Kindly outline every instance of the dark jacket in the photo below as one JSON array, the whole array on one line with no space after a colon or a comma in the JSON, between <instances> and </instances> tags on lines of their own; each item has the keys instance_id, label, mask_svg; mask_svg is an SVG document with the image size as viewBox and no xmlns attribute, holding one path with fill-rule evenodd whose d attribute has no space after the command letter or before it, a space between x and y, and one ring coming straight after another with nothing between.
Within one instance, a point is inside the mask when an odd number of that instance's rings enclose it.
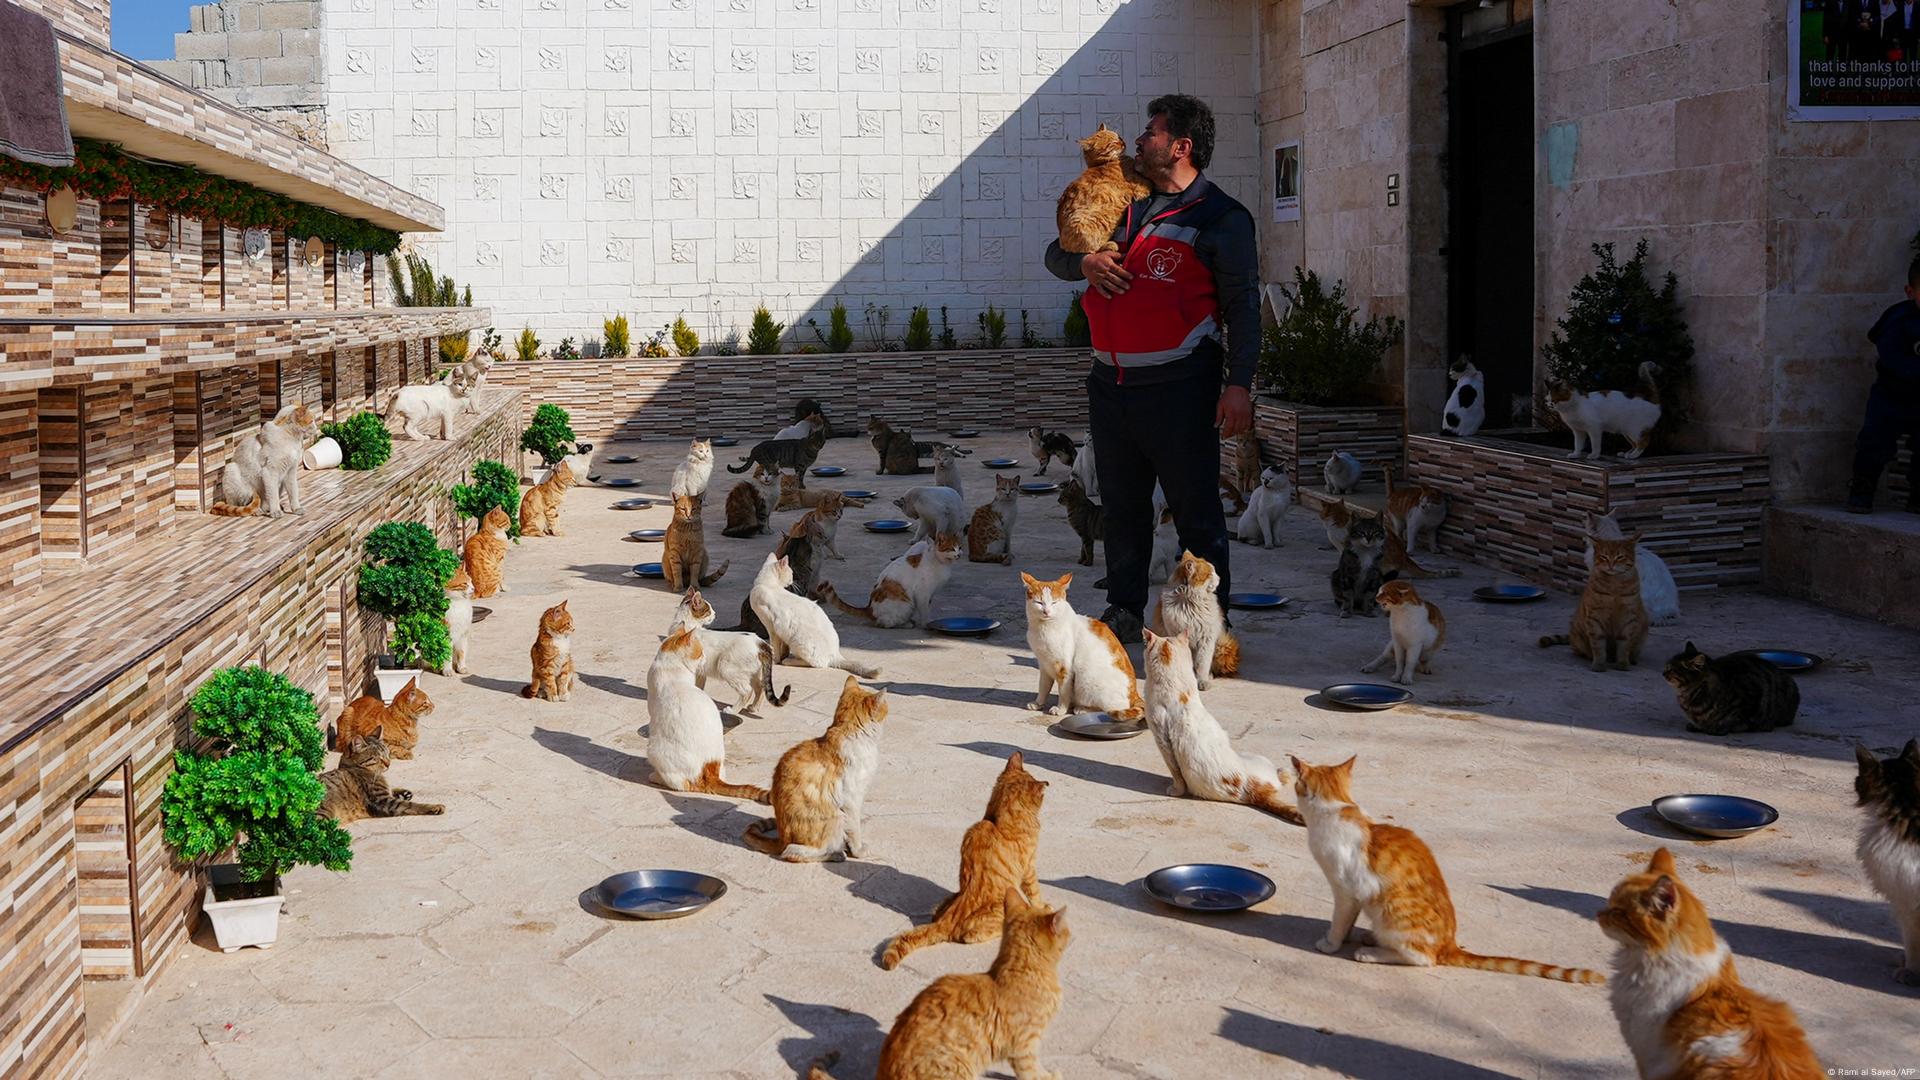
<instances>
[{"instance_id":1,"label":"dark jacket","mask_svg":"<svg viewBox=\"0 0 1920 1080\"><path fill-rule=\"evenodd\" d=\"M1920 395L1920 306L1909 300L1902 300L1886 309L1868 332L1867 337L1876 349L1876 368L1881 381L1888 389L1904 395Z\"/></svg>"}]
</instances>

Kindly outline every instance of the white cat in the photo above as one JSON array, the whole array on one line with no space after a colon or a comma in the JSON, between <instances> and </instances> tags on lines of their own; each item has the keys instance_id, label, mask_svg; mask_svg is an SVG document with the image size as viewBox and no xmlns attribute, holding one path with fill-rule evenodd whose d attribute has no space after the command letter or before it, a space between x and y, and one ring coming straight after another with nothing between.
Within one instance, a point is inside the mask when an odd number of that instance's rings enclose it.
<instances>
[{"instance_id":1,"label":"white cat","mask_svg":"<svg viewBox=\"0 0 1920 1080\"><path fill-rule=\"evenodd\" d=\"M809 416L798 421L782 429L773 436L773 440L806 439L812 435L816 426L813 417Z\"/></svg>"},{"instance_id":2,"label":"white cat","mask_svg":"<svg viewBox=\"0 0 1920 1080\"><path fill-rule=\"evenodd\" d=\"M464 569L457 569L445 587L449 607L443 618L448 632L450 643L449 659L441 666L440 673L444 677L471 673L466 663L473 622L473 586Z\"/></svg>"},{"instance_id":3,"label":"white cat","mask_svg":"<svg viewBox=\"0 0 1920 1080\"><path fill-rule=\"evenodd\" d=\"M1220 580L1217 571L1210 562L1189 552L1183 552L1166 588L1155 603L1149 623L1160 635L1183 635L1190 643L1196 683L1200 690L1210 689L1213 675L1230 677L1238 674L1239 645L1233 635L1227 632L1217 592Z\"/></svg>"},{"instance_id":4,"label":"white cat","mask_svg":"<svg viewBox=\"0 0 1920 1080\"><path fill-rule=\"evenodd\" d=\"M763 698L777 707L785 704L791 693L791 684L778 694L774 688L770 645L755 634L707 629L717 616L696 587L690 587L676 609L669 633L685 628L693 631L703 652L694 669L696 685L704 690L709 679L717 679L732 689L737 710L741 716L758 718L756 708Z\"/></svg>"},{"instance_id":5,"label":"white cat","mask_svg":"<svg viewBox=\"0 0 1920 1080\"><path fill-rule=\"evenodd\" d=\"M269 518L280 517L283 500L288 513L303 514L299 494L299 476L303 451L318 435L320 418L301 403L282 408L272 421L262 425L259 431L238 441L221 477L221 495L208 512L217 516L245 516L253 514L263 506Z\"/></svg>"},{"instance_id":6,"label":"white cat","mask_svg":"<svg viewBox=\"0 0 1920 1080\"><path fill-rule=\"evenodd\" d=\"M1573 433L1574 445L1567 458L1600 459L1603 435L1610 432L1624 436L1631 444L1630 449L1620 455L1623 460L1637 460L1650 445L1653 430L1661 416L1662 409L1656 377L1660 369L1651 362L1644 362L1639 369L1639 395L1614 391L1576 393L1569 387L1555 383L1549 383L1549 402Z\"/></svg>"},{"instance_id":7,"label":"white cat","mask_svg":"<svg viewBox=\"0 0 1920 1080\"><path fill-rule=\"evenodd\" d=\"M1444 642L1445 620L1437 606L1422 599L1407 581L1391 581L1382 585L1376 593L1376 602L1390 617L1389 642L1377 658L1360 669L1363 673L1371 673L1390 660L1393 664L1393 682L1405 685L1412 684L1414 673L1432 674L1430 660Z\"/></svg>"},{"instance_id":8,"label":"white cat","mask_svg":"<svg viewBox=\"0 0 1920 1080\"><path fill-rule=\"evenodd\" d=\"M1073 576L1070 572L1055 581L1041 581L1022 571L1021 576L1026 592L1027 642L1034 653L1039 674L1037 697L1025 707L1031 711L1045 710L1055 717L1079 710L1106 712L1118 719L1139 719L1143 706L1131 662L1115 634L1102 622L1075 612L1065 596ZM1059 691L1056 704L1047 709L1048 698L1057 682Z\"/></svg>"},{"instance_id":9,"label":"white cat","mask_svg":"<svg viewBox=\"0 0 1920 1080\"><path fill-rule=\"evenodd\" d=\"M438 430L440 440L451 440L456 415L464 411L470 388L468 377L459 369L455 369L444 382L410 385L397 388L389 395L381 414L390 422L397 416L401 421L401 433L412 441L432 438L426 430Z\"/></svg>"},{"instance_id":10,"label":"white cat","mask_svg":"<svg viewBox=\"0 0 1920 1080\"><path fill-rule=\"evenodd\" d=\"M1280 524L1292 506L1293 485L1285 469L1279 466L1270 466L1260 473L1260 484L1250 493L1246 510L1241 516L1236 527L1236 538L1249 544L1275 547L1284 545Z\"/></svg>"},{"instance_id":11,"label":"white cat","mask_svg":"<svg viewBox=\"0 0 1920 1080\"><path fill-rule=\"evenodd\" d=\"M1290 782L1267 757L1236 752L1228 736L1201 701L1194 678L1194 661L1184 634L1164 638L1149 629L1144 631L1143 665L1146 685L1145 702L1147 723L1170 774L1169 795L1243 804L1274 814L1296 825L1304 823L1297 809L1283 799L1284 785Z\"/></svg>"},{"instance_id":12,"label":"white cat","mask_svg":"<svg viewBox=\"0 0 1920 1080\"><path fill-rule=\"evenodd\" d=\"M752 609L767 629L772 661L777 664L841 669L869 679L876 676L878 669L847 658L841 650L837 631L824 610L813 600L787 591L793 576L787 559L770 553L754 581L749 598Z\"/></svg>"},{"instance_id":13,"label":"white cat","mask_svg":"<svg viewBox=\"0 0 1920 1080\"><path fill-rule=\"evenodd\" d=\"M1101 502L1099 487L1094 462L1093 442L1089 438L1084 440L1070 469L1070 475L1080 480L1082 487L1090 501L1097 505Z\"/></svg>"},{"instance_id":14,"label":"white cat","mask_svg":"<svg viewBox=\"0 0 1920 1080\"><path fill-rule=\"evenodd\" d=\"M714 460L710 440L696 439L691 442L686 459L676 467L671 479L670 496L688 495L698 497L704 494L710 481Z\"/></svg>"},{"instance_id":15,"label":"white cat","mask_svg":"<svg viewBox=\"0 0 1920 1080\"><path fill-rule=\"evenodd\" d=\"M889 628L924 625L929 617L932 596L950 578L954 564L961 557L960 540L952 534L943 534L934 539L917 541L903 554L886 565L871 592L868 605L857 607L840 598L831 583L822 582L817 591L822 601L831 603L844 612L866 618L879 626Z\"/></svg>"},{"instance_id":16,"label":"white cat","mask_svg":"<svg viewBox=\"0 0 1920 1080\"><path fill-rule=\"evenodd\" d=\"M959 492L941 485L921 485L913 488L894 502L917 526L913 539L917 541L941 534L960 535L965 534L967 519L965 502Z\"/></svg>"},{"instance_id":17,"label":"white cat","mask_svg":"<svg viewBox=\"0 0 1920 1080\"><path fill-rule=\"evenodd\" d=\"M1337 494L1351 493L1357 488L1362 478L1363 468L1360 460L1348 451L1333 452L1323 467L1323 475L1328 493Z\"/></svg>"},{"instance_id":18,"label":"white cat","mask_svg":"<svg viewBox=\"0 0 1920 1080\"><path fill-rule=\"evenodd\" d=\"M494 362L492 355L482 350L471 355L457 370L465 374L468 387L467 395L462 401L462 411L468 413L480 413L480 394L485 384L485 380Z\"/></svg>"},{"instance_id":19,"label":"white cat","mask_svg":"<svg viewBox=\"0 0 1920 1080\"><path fill-rule=\"evenodd\" d=\"M954 447L943 445L936 445L933 450L933 467L934 485L949 488L964 498L963 480L959 464L959 456Z\"/></svg>"},{"instance_id":20,"label":"white cat","mask_svg":"<svg viewBox=\"0 0 1920 1080\"><path fill-rule=\"evenodd\" d=\"M725 754L723 721L715 703L696 683L695 672L704 650L690 628L682 628L664 640L647 673L647 705L649 720L647 756L654 784L670 789L770 801L767 790L755 786L727 784L721 777Z\"/></svg>"},{"instance_id":21,"label":"white cat","mask_svg":"<svg viewBox=\"0 0 1920 1080\"><path fill-rule=\"evenodd\" d=\"M1163 512L1160 517L1160 526L1156 528L1149 570L1149 585L1163 584L1170 579L1175 569L1180 552L1177 530L1168 528L1172 523L1170 513Z\"/></svg>"},{"instance_id":22,"label":"white cat","mask_svg":"<svg viewBox=\"0 0 1920 1080\"><path fill-rule=\"evenodd\" d=\"M1639 575L1642 602L1653 625L1672 625L1680 620L1680 607L1677 583L1663 559L1644 544L1635 544L1636 568ZM1613 514L1599 516L1588 514L1589 534L1600 539L1624 539L1625 535ZM1585 562L1590 573L1593 569L1594 549L1590 537L1585 545Z\"/></svg>"},{"instance_id":23,"label":"white cat","mask_svg":"<svg viewBox=\"0 0 1920 1080\"><path fill-rule=\"evenodd\" d=\"M1445 408L1442 432L1449 435L1464 437L1476 434L1485 421L1484 376L1469 359L1463 356L1449 373L1456 384Z\"/></svg>"}]
</instances>

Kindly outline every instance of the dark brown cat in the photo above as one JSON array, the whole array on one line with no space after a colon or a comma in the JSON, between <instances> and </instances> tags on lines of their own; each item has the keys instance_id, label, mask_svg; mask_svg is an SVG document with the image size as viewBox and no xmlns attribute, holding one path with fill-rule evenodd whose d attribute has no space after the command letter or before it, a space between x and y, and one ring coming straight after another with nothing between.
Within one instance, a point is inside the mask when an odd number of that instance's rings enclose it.
<instances>
[{"instance_id":1,"label":"dark brown cat","mask_svg":"<svg viewBox=\"0 0 1920 1080\"><path fill-rule=\"evenodd\" d=\"M879 458L878 475L909 475L923 472L918 460L922 454L930 452L930 445L917 443L909 432L893 430L885 421L875 418L869 421L868 429Z\"/></svg>"}]
</instances>

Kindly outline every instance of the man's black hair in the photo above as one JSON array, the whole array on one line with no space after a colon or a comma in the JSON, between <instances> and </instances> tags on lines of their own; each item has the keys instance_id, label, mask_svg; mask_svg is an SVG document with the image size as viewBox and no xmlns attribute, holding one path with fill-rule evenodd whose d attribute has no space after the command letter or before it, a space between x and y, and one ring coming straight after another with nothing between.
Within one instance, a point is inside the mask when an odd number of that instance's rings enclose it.
<instances>
[{"instance_id":1,"label":"man's black hair","mask_svg":"<svg viewBox=\"0 0 1920 1080\"><path fill-rule=\"evenodd\" d=\"M1182 94L1171 94L1155 98L1148 105L1148 116L1165 115L1167 131L1173 139L1185 138L1191 140L1192 148L1190 158L1196 169L1204 170L1210 163L1215 141L1215 120L1210 108L1198 98Z\"/></svg>"}]
</instances>

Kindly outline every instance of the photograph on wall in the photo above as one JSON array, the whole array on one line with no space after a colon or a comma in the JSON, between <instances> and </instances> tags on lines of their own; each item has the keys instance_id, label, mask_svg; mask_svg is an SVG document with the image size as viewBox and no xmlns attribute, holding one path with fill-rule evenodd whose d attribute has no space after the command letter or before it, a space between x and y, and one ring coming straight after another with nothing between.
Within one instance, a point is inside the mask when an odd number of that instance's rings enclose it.
<instances>
[{"instance_id":1,"label":"photograph on wall","mask_svg":"<svg viewBox=\"0 0 1920 1080\"><path fill-rule=\"evenodd\" d=\"M1920 0L1788 0L1789 83L1788 114L1790 120L1920 119L1920 59L1916 59L1916 45L1920 38Z\"/></svg>"},{"instance_id":2,"label":"photograph on wall","mask_svg":"<svg viewBox=\"0 0 1920 1080\"><path fill-rule=\"evenodd\" d=\"M1294 141L1275 146L1274 155L1273 222L1300 221L1300 142Z\"/></svg>"}]
</instances>

